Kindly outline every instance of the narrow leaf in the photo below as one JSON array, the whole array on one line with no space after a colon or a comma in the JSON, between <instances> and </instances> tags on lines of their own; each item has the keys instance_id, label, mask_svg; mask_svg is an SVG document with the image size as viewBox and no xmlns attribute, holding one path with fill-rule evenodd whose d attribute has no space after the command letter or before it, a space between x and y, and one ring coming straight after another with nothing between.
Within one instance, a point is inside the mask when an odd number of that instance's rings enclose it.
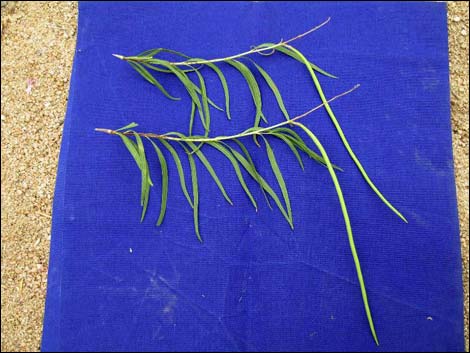
<instances>
[{"instance_id":1,"label":"narrow leaf","mask_svg":"<svg viewBox=\"0 0 470 353\"><path fill-rule=\"evenodd\" d=\"M197 70L196 72L197 76L198 76L201 88L200 89L204 114L206 120L204 121L206 122L205 127L205 136L208 136L210 129L210 113L208 104L208 100L205 82L203 77Z\"/></svg>"},{"instance_id":2,"label":"narrow leaf","mask_svg":"<svg viewBox=\"0 0 470 353\"><path fill-rule=\"evenodd\" d=\"M189 131L189 135L192 135L193 126L194 122L194 118L196 106L194 103L194 101L191 101L191 111L190 116Z\"/></svg>"},{"instance_id":3,"label":"narrow leaf","mask_svg":"<svg viewBox=\"0 0 470 353\"><path fill-rule=\"evenodd\" d=\"M290 120L290 117L286 109L282 98L278 88L277 86L268 73L262 68L258 65L252 60L251 59L252 62L261 74L271 89L278 103L279 107L283 114L286 120Z\"/></svg>"},{"instance_id":4,"label":"narrow leaf","mask_svg":"<svg viewBox=\"0 0 470 353\"><path fill-rule=\"evenodd\" d=\"M292 141L292 143L305 153L311 158L326 168L325 160L324 162L323 157L308 147L301 137L294 131L288 128L277 128L271 131L276 132L282 133ZM336 165L332 164L333 168L342 172L343 172L343 169Z\"/></svg>"},{"instance_id":5,"label":"narrow leaf","mask_svg":"<svg viewBox=\"0 0 470 353\"><path fill-rule=\"evenodd\" d=\"M155 64L155 60L153 59L149 59L148 61L144 62L142 62L142 65L149 69L159 72L166 73L172 73L172 71L167 69L164 69L153 65L161 65L159 64ZM181 71L185 73L188 73L192 72L197 71L199 70L197 68L193 68L191 69L182 69ZM161 59L156 59L159 60Z\"/></svg>"},{"instance_id":6,"label":"narrow leaf","mask_svg":"<svg viewBox=\"0 0 470 353\"><path fill-rule=\"evenodd\" d=\"M138 125L137 123L133 122L125 126L115 130L116 131L120 131L130 129L134 127L137 127Z\"/></svg>"},{"instance_id":7,"label":"narrow leaf","mask_svg":"<svg viewBox=\"0 0 470 353\"><path fill-rule=\"evenodd\" d=\"M157 48L155 49L151 49L143 52L137 55L139 57L149 57L149 59L153 58L156 55L161 52L165 52L169 53L174 54L181 57L190 58L190 57L180 52L168 49L162 48ZM162 72L171 73L171 70L159 68L151 65L144 65L151 69L157 71ZM193 68L189 69L181 70L184 72L191 72L199 69L197 68ZM153 60L150 60L146 63L153 63Z\"/></svg>"},{"instance_id":8,"label":"narrow leaf","mask_svg":"<svg viewBox=\"0 0 470 353\"><path fill-rule=\"evenodd\" d=\"M232 206L233 204L230 198L227 194L224 188L212 166L203 153L199 149L194 143L187 139L183 142L192 150L190 151L181 141L180 143L184 148L187 152L187 153L191 155L195 153L204 165L216 183L224 197ZM187 138L183 134L176 132L172 132L172 134L178 137L183 138Z\"/></svg>"},{"instance_id":9,"label":"narrow leaf","mask_svg":"<svg viewBox=\"0 0 470 353\"><path fill-rule=\"evenodd\" d=\"M264 197L267 203L269 208L272 209L272 207L264 189L261 182L260 177L258 173L255 165L253 159L252 159L250 154L244 144L237 139L232 140L238 145L244 154L248 162L254 173L255 174L253 174L257 182L260 186ZM231 146L227 145L226 146L230 148L230 147Z\"/></svg>"},{"instance_id":10,"label":"narrow leaf","mask_svg":"<svg viewBox=\"0 0 470 353\"><path fill-rule=\"evenodd\" d=\"M149 169L145 154L145 150L141 139L139 135L135 132L133 132L137 142L137 147L139 154L142 174L141 197L142 212L141 219L141 223L145 216L148 204L149 196L150 186L154 186L150 177Z\"/></svg>"},{"instance_id":11,"label":"narrow leaf","mask_svg":"<svg viewBox=\"0 0 470 353\"><path fill-rule=\"evenodd\" d=\"M193 215L195 231L198 239L202 244L203 241L199 229L199 195L198 186L197 171L193 156L188 153L188 156L190 165L192 182L193 196Z\"/></svg>"},{"instance_id":12,"label":"narrow leaf","mask_svg":"<svg viewBox=\"0 0 470 353\"><path fill-rule=\"evenodd\" d=\"M253 178L255 181L259 182L261 186L271 197L275 202L281 212L291 227L293 229L293 225L292 221L278 197L274 191L267 182L252 166L239 152L229 146L234 156Z\"/></svg>"},{"instance_id":13,"label":"narrow leaf","mask_svg":"<svg viewBox=\"0 0 470 353\"><path fill-rule=\"evenodd\" d=\"M280 187L285 203L288 215L291 221L291 226L293 230L292 222L293 223L292 213L290 201L286 185L273 151L271 147L266 138L263 137L264 141L265 141L268 158L270 162L272 169Z\"/></svg>"},{"instance_id":14,"label":"narrow leaf","mask_svg":"<svg viewBox=\"0 0 470 353\"><path fill-rule=\"evenodd\" d=\"M302 169L303 171L304 169L304 167L302 159L299 153L298 152L296 147L293 143L288 136L286 136L281 133L272 133L270 134L278 138L288 145L288 146L292 151L297 159Z\"/></svg>"},{"instance_id":15,"label":"narrow leaf","mask_svg":"<svg viewBox=\"0 0 470 353\"><path fill-rule=\"evenodd\" d=\"M117 132L117 133L121 138L126 147L131 154L139 168L139 169L143 169L141 167L141 161L139 153L135 144L125 135L121 133Z\"/></svg>"},{"instance_id":16,"label":"narrow leaf","mask_svg":"<svg viewBox=\"0 0 470 353\"><path fill-rule=\"evenodd\" d=\"M144 57L152 57L156 55L157 54L162 51L162 48L157 48L153 49L150 49L140 53L141 54L139 54L135 56Z\"/></svg>"},{"instance_id":17,"label":"narrow leaf","mask_svg":"<svg viewBox=\"0 0 470 353\"><path fill-rule=\"evenodd\" d=\"M168 142L163 139L159 140L168 150L171 154L175 162L179 176L180 183L182 191L191 207L193 207L192 201L187 189L186 184L184 173L181 161L175 149Z\"/></svg>"},{"instance_id":18,"label":"narrow leaf","mask_svg":"<svg viewBox=\"0 0 470 353\"><path fill-rule=\"evenodd\" d=\"M148 203L149 193L149 189L153 184L150 176L147 162L145 157L145 153L142 142L139 135L133 131L134 136L136 136L137 143L135 143L125 135L119 132L115 132L120 136L126 147L129 151L133 157L136 163L141 171L141 196L140 203L142 207L141 221L143 220L145 215Z\"/></svg>"},{"instance_id":19,"label":"narrow leaf","mask_svg":"<svg viewBox=\"0 0 470 353\"><path fill-rule=\"evenodd\" d=\"M152 70L160 72L171 73L175 73L171 70L168 70L159 68L148 63L142 63L143 66ZM208 103L216 109L220 111L224 111L224 109L222 108L214 102L208 97ZM190 80L189 84L190 84L195 91L199 94L201 94L201 91L199 87ZM181 73L185 73L189 72L198 71L196 68L187 70L178 68L178 69Z\"/></svg>"},{"instance_id":20,"label":"narrow leaf","mask_svg":"<svg viewBox=\"0 0 470 353\"><path fill-rule=\"evenodd\" d=\"M174 100L179 100L182 98L175 97L169 94L165 89L160 83L160 82L155 79L141 64L130 61L127 62L143 77L149 82L154 85L168 98Z\"/></svg>"},{"instance_id":21,"label":"narrow leaf","mask_svg":"<svg viewBox=\"0 0 470 353\"><path fill-rule=\"evenodd\" d=\"M189 151L183 142L178 142L187 154L190 166L192 183L193 195L193 215L195 231L198 239L201 243L203 241L200 234L199 227L199 194L198 183L197 170L193 155Z\"/></svg>"},{"instance_id":22,"label":"narrow leaf","mask_svg":"<svg viewBox=\"0 0 470 353\"><path fill-rule=\"evenodd\" d=\"M197 87L181 69L172 65L168 62L163 60L158 60L159 64L166 67L173 72L178 79L182 82L187 91L197 108L204 130L208 130L204 118L203 108L197 92L195 88Z\"/></svg>"},{"instance_id":23,"label":"narrow leaf","mask_svg":"<svg viewBox=\"0 0 470 353\"><path fill-rule=\"evenodd\" d=\"M225 62L229 64L235 68L240 72L247 82L256 108L256 113L254 127L258 127L259 126L262 114L262 107L261 94L257 83L255 78L247 66L240 62L236 60L226 60Z\"/></svg>"},{"instance_id":24,"label":"narrow leaf","mask_svg":"<svg viewBox=\"0 0 470 353\"><path fill-rule=\"evenodd\" d=\"M159 161L161 166L162 178L162 188L161 205L160 214L157 222L157 226L160 226L162 223L165 215L167 202L168 188L168 169L166 161L159 147L149 138L148 139L152 144L154 148L157 153Z\"/></svg>"},{"instance_id":25,"label":"narrow leaf","mask_svg":"<svg viewBox=\"0 0 470 353\"><path fill-rule=\"evenodd\" d=\"M226 109L225 109L227 117L230 121L231 117L230 110L230 100L229 91L226 79L223 73L222 72L215 64L211 63L206 63L205 65L209 66L218 76L223 88L224 93L225 97L225 105Z\"/></svg>"},{"instance_id":26,"label":"narrow leaf","mask_svg":"<svg viewBox=\"0 0 470 353\"><path fill-rule=\"evenodd\" d=\"M208 144L213 147L220 151L222 153L229 159L233 166L239 181L242 187L252 203L255 208L256 212L257 210L257 204L246 183L240 170L239 165L237 161L234 157L232 153L220 143L213 142L209 142Z\"/></svg>"},{"instance_id":27,"label":"narrow leaf","mask_svg":"<svg viewBox=\"0 0 470 353\"><path fill-rule=\"evenodd\" d=\"M299 56L299 55L285 46L278 46L274 49L295 59L296 60L303 63L302 59ZM333 78L339 78L335 76L318 67L318 66L308 61L308 65L314 70L328 77ZM263 44L256 46L255 49L260 48L266 47L270 47L276 45L273 43L263 43Z\"/></svg>"},{"instance_id":28,"label":"narrow leaf","mask_svg":"<svg viewBox=\"0 0 470 353\"><path fill-rule=\"evenodd\" d=\"M187 141L186 142L186 143L193 151L198 157L204 165L214 180L224 197L227 201L229 204L233 205L233 203L230 198L227 194L220 180L217 175L212 166L203 153L198 149L197 148L194 143Z\"/></svg>"}]
</instances>

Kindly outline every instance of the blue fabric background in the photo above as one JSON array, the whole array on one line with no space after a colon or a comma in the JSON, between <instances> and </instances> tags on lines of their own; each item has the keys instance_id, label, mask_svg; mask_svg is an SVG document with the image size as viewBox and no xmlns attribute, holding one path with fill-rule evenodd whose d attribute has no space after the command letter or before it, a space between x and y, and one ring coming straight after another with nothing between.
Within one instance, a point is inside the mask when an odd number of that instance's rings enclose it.
<instances>
[{"instance_id":1,"label":"blue fabric background","mask_svg":"<svg viewBox=\"0 0 470 353\"><path fill-rule=\"evenodd\" d=\"M325 3L275 2L89 3L79 5L79 29L55 192L48 287L42 350L185 351L190 350L255 351L321 351L328 350L377 351L463 351L463 311L459 235L451 143L446 16L445 3ZM372 179L388 198L410 221L405 225L370 190L348 156L325 112L318 112L303 120L322 140L332 160L344 168L339 177L348 206L380 344L376 348L369 330L338 201L327 170L305 157L306 172L302 172L290 150L278 142L272 142L291 196L295 227L292 232L278 210L269 210L261 193L250 178L249 184L261 207L257 214L242 190L228 161L213 150L204 148L235 204L228 206L205 169L198 163L201 196L200 221L204 244L199 244L193 232L192 212L179 187L175 165L164 150L170 165L170 193L165 224L156 228L160 195L158 157L147 148L154 181L147 218L139 223L140 172L118 137L94 132L95 127L116 128L133 121L140 122L139 131L187 131L191 102L174 76L159 74L160 81L174 94L184 98L178 102L169 101L125 63L111 56L112 52L131 56L149 48L165 47L208 58L226 56L247 50L253 44L290 38L332 16L331 24L293 44L312 61L341 78L319 77L329 98L359 83L361 89L331 104L347 137ZM304 66L279 54L268 57L253 57L275 78L291 115L298 115L321 102ZM254 109L246 83L233 68L223 65L231 90L233 120L229 123L222 112L213 111L212 135L235 133L253 124ZM259 76L266 115L271 123L283 121L274 99ZM209 95L222 105L224 96L216 75L206 70ZM265 151L246 141L258 165L267 163ZM268 167L265 177L276 185Z\"/></svg>"}]
</instances>

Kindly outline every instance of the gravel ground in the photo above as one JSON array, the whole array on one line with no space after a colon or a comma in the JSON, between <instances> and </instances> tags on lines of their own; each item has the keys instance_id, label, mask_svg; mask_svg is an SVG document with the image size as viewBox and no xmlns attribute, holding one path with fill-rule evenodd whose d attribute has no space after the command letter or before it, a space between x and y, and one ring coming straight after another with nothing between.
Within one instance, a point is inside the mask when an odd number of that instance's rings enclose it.
<instances>
[{"instance_id":1,"label":"gravel ground","mask_svg":"<svg viewBox=\"0 0 470 353\"><path fill-rule=\"evenodd\" d=\"M77 4L73 2L2 2L1 33L1 147L1 280L1 351L35 351L39 349L41 335L49 251L51 210L60 143L76 36ZM469 137L469 76L469 17L468 2L449 2L448 27L449 27L453 140L461 233L464 274L466 338L468 343L469 253L469 163L468 159Z\"/></svg>"}]
</instances>

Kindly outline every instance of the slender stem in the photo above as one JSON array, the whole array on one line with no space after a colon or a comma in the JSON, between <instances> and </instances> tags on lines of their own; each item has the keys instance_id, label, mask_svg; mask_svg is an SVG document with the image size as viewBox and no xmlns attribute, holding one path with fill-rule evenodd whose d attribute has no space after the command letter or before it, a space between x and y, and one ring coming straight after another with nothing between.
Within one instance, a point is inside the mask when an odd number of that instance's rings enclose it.
<instances>
[{"instance_id":1,"label":"slender stem","mask_svg":"<svg viewBox=\"0 0 470 353\"><path fill-rule=\"evenodd\" d=\"M305 32L294 37L286 41L281 40L280 42L274 45L267 47L257 49L253 49L242 53L227 57L223 58L218 58L209 60L191 61L191 64L202 64L220 62L233 59L239 58L248 55L256 53L260 53L265 51L274 49L280 46L283 46L291 42L301 38L317 30L325 25L329 22L331 18L329 16L325 21L318 25ZM170 65L178 66L187 65L187 61L180 62L169 62ZM124 56L116 54L111 54L114 56L122 60L127 60L128 58ZM132 61L139 61L139 57L132 57ZM143 57L141 58L150 59L147 57Z\"/></svg>"},{"instance_id":2,"label":"slender stem","mask_svg":"<svg viewBox=\"0 0 470 353\"><path fill-rule=\"evenodd\" d=\"M349 243L354 262L363 300L364 306L372 335L378 347L379 343L375 329L370 309L364 280L359 259L356 248L353 235L349 217L346 205L340 185L335 172L324 148L316 136L306 127L302 123L294 122L293 124L303 129L308 134L319 150L329 171L330 175L335 187L340 204L343 216L347 231Z\"/></svg>"},{"instance_id":3,"label":"slender stem","mask_svg":"<svg viewBox=\"0 0 470 353\"><path fill-rule=\"evenodd\" d=\"M302 114L290 119L274 125L253 131L245 131L234 135L228 136L220 136L212 138L193 138L190 136L184 138L171 136L163 134L147 133L138 133L138 135L144 137L176 141L207 142L212 142L235 139L248 136L256 135L260 135L264 133L268 132L273 129L286 125L291 124L300 119L303 118L317 110L323 107L327 103L333 102L335 100L352 92L361 86L358 84L350 89L342 93L335 96L324 103L320 104L313 108L307 111ZM115 134L118 133L114 130L102 128L95 128L95 131L101 132L109 134ZM130 132L125 132L122 134L133 134Z\"/></svg>"},{"instance_id":4,"label":"slender stem","mask_svg":"<svg viewBox=\"0 0 470 353\"><path fill-rule=\"evenodd\" d=\"M288 45L285 46L290 49L300 57L306 66L313 80L315 86L319 94L322 101L325 105L325 108L341 139L352 160L353 160L363 177L370 187L384 203L386 205L399 217L406 223L408 223L407 219L391 204L379 190L372 181L366 172L364 168L358 158L353 151L337 119L334 113L329 105L327 101L320 83L314 71L308 63L307 59L296 49Z\"/></svg>"}]
</instances>

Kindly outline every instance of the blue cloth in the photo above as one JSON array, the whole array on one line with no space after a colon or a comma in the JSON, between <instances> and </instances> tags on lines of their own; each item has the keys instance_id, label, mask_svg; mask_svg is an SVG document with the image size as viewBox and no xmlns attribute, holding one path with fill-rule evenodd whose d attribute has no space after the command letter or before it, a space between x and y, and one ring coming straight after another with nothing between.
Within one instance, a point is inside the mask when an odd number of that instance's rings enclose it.
<instances>
[{"instance_id":1,"label":"blue cloth","mask_svg":"<svg viewBox=\"0 0 470 353\"><path fill-rule=\"evenodd\" d=\"M112 350L117 351L326 351L463 351L463 306L459 234L451 141L446 16L445 3L173 2L160 3L84 2L79 5L78 35L54 201L50 263L42 351ZM293 37L332 16L329 25L293 44L313 62L340 77L336 80L319 76L328 98L361 83L361 88L331 104L356 154L380 190L410 220L408 225L400 220L372 193L349 157L325 111L318 111L303 120L321 139L333 162L345 169L338 175L349 211L380 345L376 347L369 331L339 203L327 170L307 157L303 173L289 149L275 140L271 144L279 161L291 198L295 228L292 232L278 209L269 210L258 186L247 176L248 183L260 206L257 214L242 190L229 162L214 149L202 148L225 184L235 206L228 206L205 168L198 162L200 189L200 228L205 243L199 244L193 230L192 212L181 191L175 165L165 149L170 171L168 210L162 227L156 227L161 189L157 156L145 142L153 181L147 218L140 224L140 172L119 138L93 131L95 127L117 128L136 120L139 131L187 131L191 103L182 85L172 75L156 74L171 93L184 98L178 102L170 101L126 64L110 54L134 55L149 48L166 47L204 58L224 57L247 50L251 45ZM321 103L304 65L280 54L252 57L274 77L292 117ZM235 69L222 63L231 90L232 120L212 109L212 135L236 133L253 125L254 110L247 84ZM271 124L284 120L266 84L259 75L265 114ZM247 139L246 144L269 182L278 188L264 152ZM209 95L216 103L224 104L223 92L216 75L205 68ZM182 160L189 179L188 161ZM202 131L196 118L196 130Z\"/></svg>"}]
</instances>

